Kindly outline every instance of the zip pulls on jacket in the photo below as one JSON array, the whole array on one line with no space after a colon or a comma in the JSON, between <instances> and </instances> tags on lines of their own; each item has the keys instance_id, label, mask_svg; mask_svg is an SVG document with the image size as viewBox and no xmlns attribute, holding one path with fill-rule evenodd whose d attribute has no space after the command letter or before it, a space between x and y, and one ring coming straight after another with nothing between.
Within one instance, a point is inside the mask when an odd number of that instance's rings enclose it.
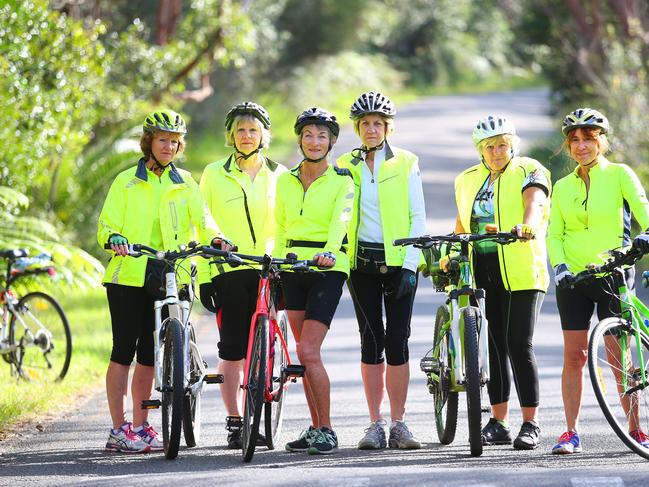
<instances>
[{"instance_id":1,"label":"zip pulls on jacket","mask_svg":"<svg viewBox=\"0 0 649 487\"><path fill-rule=\"evenodd\" d=\"M303 192L301 205L299 215L302 216L303 214L303 210L306 197L306 196L308 189L305 189L299 174L299 169L297 174L296 174L292 172L291 173L298 181L302 188L303 188ZM330 167L326 167L328 168L319 176L314 179L309 186L310 189L317 180L321 178L326 174Z\"/></svg>"}]
</instances>

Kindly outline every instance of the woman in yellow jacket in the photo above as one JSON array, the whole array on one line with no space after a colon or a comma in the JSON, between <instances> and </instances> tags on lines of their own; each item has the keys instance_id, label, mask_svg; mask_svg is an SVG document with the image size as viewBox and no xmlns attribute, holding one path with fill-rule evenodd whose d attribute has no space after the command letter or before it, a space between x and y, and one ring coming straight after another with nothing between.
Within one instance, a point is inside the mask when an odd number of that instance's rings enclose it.
<instances>
[{"instance_id":1,"label":"woman in yellow jacket","mask_svg":"<svg viewBox=\"0 0 649 487\"><path fill-rule=\"evenodd\" d=\"M409 353L408 344L413 303L417 284L417 270L420 254L418 249L392 246L392 241L397 238L421 236L425 233L425 208L422 184L417 155L393 146L386 141L394 129L393 119L396 111L390 99L380 92L368 92L363 94L352 104L350 112L355 131L361 140L361 147L340 157L336 164L351 171L358 194L350 227L350 254L352 270L347 284L354 303L361 340L361 372L371 422L358 444L358 449L377 449L384 448L417 449L422 446L405 425L405 410L409 381ZM381 408L386 390L389 401L391 421L387 439ZM383 305L386 318L383 323Z\"/></svg>"},{"instance_id":2,"label":"woman in yellow jacket","mask_svg":"<svg viewBox=\"0 0 649 487\"><path fill-rule=\"evenodd\" d=\"M479 121L472 134L474 142L482 161L462 172L454 181L458 214L456 233L489 233L491 226L507 231L512 230L525 240L502 246L492 243L474 245L472 260L476 285L486 291L486 316L488 321L490 378L488 386L492 417L482 431L483 445L511 444L512 440L508 422L511 381L507 361L511 365L523 418L521 429L513 444L515 449L534 449L539 445L540 431L538 420L539 391L538 374L532 340L535 324L549 280L546 261L545 236L549 215L550 174L537 160L516 156L519 142L514 125L504 117L493 115Z\"/></svg>"},{"instance_id":3,"label":"woman in yellow jacket","mask_svg":"<svg viewBox=\"0 0 649 487\"><path fill-rule=\"evenodd\" d=\"M296 341L297 354L301 364L306 367L303 383L312 423L296 440L286 444L287 451L307 451L311 454L330 454L338 449L338 439L332 428L330 416L330 382L319 352L341 297L343 284L349 273L349 260L344 249L354 198L354 186L348 171L329 165L328 156L339 134L339 126L334 115L314 106L298 116L294 127L303 159L299 165L279 178L277 188L275 255L283 256L288 252L296 253L299 259L314 259L325 272L300 274L287 272L282 275L282 284L290 326Z\"/></svg>"},{"instance_id":4,"label":"woman in yellow jacket","mask_svg":"<svg viewBox=\"0 0 649 487\"><path fill-rule=\"evenodd\" d=\"M154 347L153 343L154 317L154 299L160 299L161 273L156 271L154 259L129 257L128 242L143 244L162 250L175 250L197 237L204 244L218 244L220 233L206 209L199 188L189 172L178 169L172 162L184 149L185 122L179 114L170 110L159 110L148 115L144 122L140 146L144 156L137 165L120 173L111 185L99 217L97 239L100 247L109 242L113 254L103 280L106 289L112 323L113 343L110 361L106 376L106 387L109 408L113 424L106 446L107 451L136 452L160 450L164 447L155 429L147 423L148 411L141 408L141 402L150 398L153 383ZM133 423L126 421L126 402L129 368L137 351L137 361L131 384L133 407ZM179 279L186 282L190 274L188 270L178 274Z\"/></svg>"},{"instance_id":5,"label":"woman in yellow jacket","mask_svg":"<svg viewBox=\"0 0 649 487\"><path fill-rule=\"evenodd\" d=\"M234 152L226 158L208 165L202 175L200 185L202 193L214 219L226 237L236 242L239 252L251 255L261 255L272 252L274 232L275 187L278 176L285 171L284 167L265 157L261 152L269 146L271 121L267 112L261 105L248 101L236 105L226 114L225 129L226 144L234 148ZM218 314L220 338L218 345L220 362L219 371L224 377L221 392L227 414L226 423L228 448L241 448L241 389L251 318L255 310L259 283L259 276L256 270L242 266L234 268L227 265L210 265L203 258L199 265L200 297L205 307Z\"/></svg>"}]
</instances>

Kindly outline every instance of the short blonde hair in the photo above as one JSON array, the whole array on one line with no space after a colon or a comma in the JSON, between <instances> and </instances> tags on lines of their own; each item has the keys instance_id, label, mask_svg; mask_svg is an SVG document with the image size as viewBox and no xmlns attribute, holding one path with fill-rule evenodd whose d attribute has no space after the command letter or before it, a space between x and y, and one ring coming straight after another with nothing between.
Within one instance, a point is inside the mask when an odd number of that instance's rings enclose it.
<instances>
[{"instance_id":1,"label":"short blonde hair","mask_svg":"<svg viewBox=\"0 0 649 487\"><path fill-rule=\"evenodd\" d=\"M378 115L384 121L385 127L385 136L386 138L394 132L394 119L391 117L387 117L383 116L378 113L371 113L355 119L354 120L354 130L357 135L360 136L360 131L359 126L361 121L365 116L370 115Z\"/></svg>"},{"instance_id":2,"label":"short blonde hair","mask_svg":"<svg viewBox=\"0 0 649 487\"><path fill-rule=\"evenodd\" d=\"M161 134L174 134L179 136L178 140L179 142L178 149L175 157L180 156L184 152L186 145L184 134L164 131L156 130L145 130L140 139L140 148L146 160L150 159L152 152L152 142L154 138Z\"/></svg>"},{"instance_id":3,"label":"short blonde hair","mask_svg":"<svg viewBox=\"0 0 649 487\"><path fill-rule=\"evenodd\" d=\"M595 140L598 146L599 154L604 155L610 150L610 144L606 135L599 127L580 127L571 130L567 133L561 148L571 159L572 157L570 146L570 137L573 132L581 129L586 136Z\"/></svg>"},{"instance_id":4,"label":"short blonde hair","mask_svg":"<svg viewBox=\"0 0 649 487\"><path fill-rule=\"evenodd\" d=\"M477 146L477 150L482 157L485 148L489 145L494 145L503 142L509 145L514 153L514 154L518 153L519 146L520 142L520 138L516 135L510 134L502 134L484 139L479 142Z\"/></svg>"},{"instance_id":5,"label":"short blonde hair","mask_svg":"<svg viewBox=\"0 0 649 487\"><path fill-rule=\"evenodd\" d=\"M226 147L235 147L235 134L241 122L255 122L260 130L261 132L261 137L260 148L265 148L269 147L271 139L270 131L261 123L261 121L251 114L240 114L235 117L231 125L230 130L225 131Z\"/></svg>"}]
</instances>

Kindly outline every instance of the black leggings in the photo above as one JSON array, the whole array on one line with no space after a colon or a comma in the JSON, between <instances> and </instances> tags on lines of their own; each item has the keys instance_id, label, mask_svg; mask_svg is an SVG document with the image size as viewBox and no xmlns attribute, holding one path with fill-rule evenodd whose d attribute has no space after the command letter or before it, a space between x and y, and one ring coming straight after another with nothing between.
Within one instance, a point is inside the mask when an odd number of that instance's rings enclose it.
<instances>
[{"instance_id":1,"label":"black leggings","mask_svg":"<svg viewBox=\"0 0 649 487\"><path fill-rule=\"evenodd\" d=\"M370 274L352 270L347 284L352 297L359 328L361 340L361 362L368 364L380 364L386 360L389 365L401 365L407 363L409 359L408 341L410 334L410 324L415 291L397 300L394 296L400 281L400 270L396 269L386 274ZM384 327L382 309L385 304L386 322Z\"/></svg>"},{"instance_id":2,"label":"black leggings","mask_svg":"<svg viewBox=\"0 0 649 487\"><path fill-rule=\"evenodd\" d=\"M537 407L539 403L539 387L537 366L532 342L535 325L544 295L543 291L527 290L509 292L505 289L502 279L497 254L476 255L474 257L474 272L476 285L486 291L485 306L489 329L489 348L490 378L488 389L491 405L509 401L511 382L507 360L511 363L513 376L521 407Z\"/></svg>"},{"instance_id":3,"label":"black leggings","mask_svg":"<svg viewBox=\"0 0 649 487\"><path fill-rule=\"evenodd\" d=\"M251 319L256 309L259 282L260 278L257 271L253 269L243 269L224 273L214 277L213 281L221 308L219 333L221 338L218 343L219 357L224 360L234 361L243 360L246 356Z\"/></svg>"}]
</instances>

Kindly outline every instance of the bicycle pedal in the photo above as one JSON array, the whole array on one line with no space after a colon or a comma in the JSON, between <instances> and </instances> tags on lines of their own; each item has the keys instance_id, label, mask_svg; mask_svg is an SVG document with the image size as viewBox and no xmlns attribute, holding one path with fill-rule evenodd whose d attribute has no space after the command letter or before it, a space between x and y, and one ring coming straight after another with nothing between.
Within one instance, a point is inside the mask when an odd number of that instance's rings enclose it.
<instances>
[{"instance_id":1,"label":"bicycle pedal","mask_svg":"<svg viewBox=\"0 0 649 487\"><path fill-rule=\"evenodd\" d=\"M298 364L291 364L286 366L282 370L282 377L290 377L292 378L297 377L303 377L306 371L306 367Z\"/></svg>"},{"instance_id":2,"label":"bicycle pedal","mask_svg":"<svg viewBox=\"0 0 649 487\"><path fill-rule=\"evenodd\" d=\"M223 383L224 379L223 374L206 374L203 379L205 383L210 384Z\"/></svg>"},{"instance_id":3,"label":"bicycle pedal","mask_svg":"<svg viewBox=\"0 0 649 487\"><path fill-rule=\"evenodd\" d=\"M492 410L488 407L481 407L481 412L484 413L488 413Z\"/></svg>"},{"instance_id":4,"label":"bicycle pedal","mask_svg":"<svg viewBox=\"0 0 649 487\"><path fill-rule=\"evenodd\" d=\"M143 400L141 403L141 409L145 410L152 409L158 409L161 405L161 401L159 400Z\"/></svg>"}]
</instances>

